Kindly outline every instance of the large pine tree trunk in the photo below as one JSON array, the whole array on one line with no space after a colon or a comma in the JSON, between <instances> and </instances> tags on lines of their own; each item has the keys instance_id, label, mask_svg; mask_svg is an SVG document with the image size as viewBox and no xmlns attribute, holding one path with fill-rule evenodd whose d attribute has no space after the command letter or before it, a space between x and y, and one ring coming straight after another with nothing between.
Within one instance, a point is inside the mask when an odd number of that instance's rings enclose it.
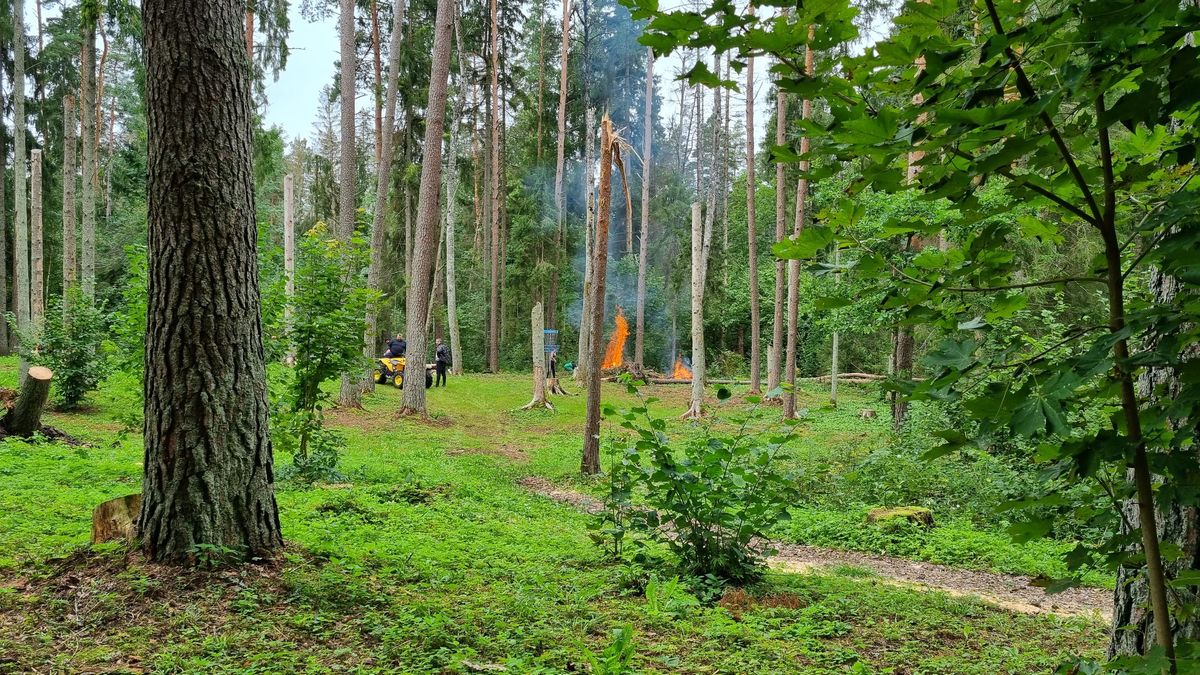
<instances>
[{"instance_id":1,"label":"large pine tree trunk","mask_svg":"<svg viewBox=\"0 0 1200 675\"><path fill-rule=\"evenodd\" d=\"M340 72L339 76L340 116L339 195L337 237L348 242L355 232L357 204L356 127L355 122L356 100L356 87L355 4L355 0L340 0L339 34L340 38ZM360 373L343 373L338 403L342 406L360 407Z\"/></svg>"},{"instance_id":2,"label":"large pine tree trunk","mask_svg":"<svg viewBox=\"0 0 1200 675\"><path fill-rule=\"evenodd\" d=\"M650 211L652 159L654 78L653 72L654 60L653 48L647 47L644 136L643 140L642 167L641 222L639 234L639 252L636 309L634 365L636 372L643 372L644 366L645 314Z\"/></svg>"},{"instance_id":3,"label":"large pine tree trunk","mask_svg":"<svg viewBox=\"0 0 1200 675\"><path fill-rule=\"evenodd\" d=\"M394 18L389 50L388 74L386 84L386 101L384 105L381 132L377 136L380 142L378 147L376 189L370 248L370 259L368 271L368 288L378 291L382 289L382 271L385 242L388 190L394 156L394 129L398 92L399 62L405 13L405 1L401 0L395 6ZM370 306L367 311L364 341L364 358L368 363L377 354L378 326L378 306ZM372 391L374 387L373 367L368 367L358 383L362 391ZM377 21L377 8L372 1L373 21ZM375 39L378 40L378 26L374 25Z\"/></svg>"},{"instance_id":4,"label":"large pine tree trunk","mask_svg":"<svg viewBox=\"0 0 1200 675\"><path fill-rule=\"evenodd\" d=\"M18 329L28 330L31 314L30 293L28 200L25 99L25 64L24 5L23 0L14 0L13 44L21 47L14 49L13 107L14 113L14 240L14 280L15 310ZM29 366L23 358L20 367L22 379Z\"/></svg>"},{"instance_id":5,"label":"large pine tree trunk","mask_svg":"<svg viewBox=\"0 0 1200 675\"><path fill-rule=\"evenodd\" d=\"M68 95L63 98L64 109L63 118L64 125L63 146L64 157L63 166L62 240L63 252L63 295L64 307L69 301L70 291L78 285L77 260L77 238L76 175L77 171L75 101L73 96Z\"/></svg>"},{"instance_id":6,"label":"large pine tree trunk","mask_svg":"<svg viewBox=\"0 0 1200 675\"><path fill-rule=\"evenodd\" d=\"M404 383L404 412L425 416L426 406L424 369L428 349L425 319L435 258L437 254L441 198L442 145L445 125L446 103L455 7L454 0L438 0L426 118L424 153L418 197L419 208L414 249L412 280L406 295L406 333L410 372Z\"/></svg>"},{"instance_id":7,"label":"large pine tree trunk","mask_svg":"<svg viewBox=\"0 0 1200 675\"><path fill-rule=\"evenodd\" d=\"M590 316L585 317L591 326L590 335L596 336L601 334L604 323L605 306L603 302L606 276L609 227L612 191L612 166L614 159L614 139L611 119L605 114L601 122L601 141L598 210L596 221L596 238L593 250L594 289L593 293L594 307ZM584 475L593 475L600 472L600 415L601 373L599 367L591 367L587 374L587 402L581 470ZM590 342L590 361L594 366L601 363L603 351L602 341L594 339Z\"/></svg>"},{"instance_id":8,"label":"large pine tree trunk","mask_svg":"<svg viewBox=\"0 0 1200 675\"><path fill-rule=\"evenodd\" d=\"M746 99L747 179L747 225L749 272L749 288L751 307L751 378L750 395L761 395L761 355L760 351L761 337L761 316L759 291L757 244L755 150L754 121L754 58L749 58L746 71Z\"/></svg>"},{"instance_id":9,"label":"large pine tree trunk","mask_svg":"<svg viewBox=\"0 0 1200 675\"><path fill-rule=\"evenodd\" d=\"M789 388L784 397L784 418L789 419L796 417L796 362L798 350L799 288L799 278L800 266L798 260L789 260L788 265L787 343L786 348L786 377ZM797 182L793 236L798 238L802 233L806 216L809 183L807 178L800 178ZM814 70L814 53L810 46L805 49L805 74L811 77ZM812 100L805 98L802 103L801 117L804 122L812 117ZM801 140L800 154L806 156L811 147L810 140L806 134ZM808 171L812 162L806 159L800 162L800 171L805 175ZM815 26L809 25L808 32L810 43L815 34Z\"/></svg>"},{"instance_id":10,"label":"large pine tree trunk","mask_svg":"<svg viewBox=\"0 0 1200 675\"><path fill-rule=\"evenodd\" d=\"M499 56L497 0L490 0L490 45L491 59L490 68L491 120L491 291L489 307L489 327L488 366L490 372L495 373L499 372L500 321L499 314L500 304L501 216L503 195L500 177L501 173L499 75Z\"/></svg>"},{"instance_id":11,"label":"large pine tree trunk","mask_svg":"<svg viewBox=\"0 0 1200 675\"><path fill-rule=\"evenodd\" d=\"M96 19L89 20L85 18L82 26L81 87L81 175L82 179L81 192L81 239L80 254L82 289L86 302L95 303L96 188L97 184L97 135L96 108L97 104L95 54Z\"/></svg>"},{"instance_id":12,"label":"large pine tree trunk","mask_svg":"<svg viewBox=\"0 0 1200 675\"><path fill-rule=\"evenodd\" d=\"M1144 654L1156 644L1156 638L1148 582L1144 567L1120 567L1114 594L1114 609L1108 656ZM1158 538L1163 544L1178 547L1180 556L1162 561L1166 579L1176 579L1185 571L1200 571L1200 510L1193 506L1172 505L1166 510L1158 509L1156 521ZM1138 396L1143 399L1176 398L1182 390L1180 374L1171 368L1155 367L1146 369L1139 378L1137 384ZM1150 289L1156 305L1170 307L1183 288L1178 280L1153 269L1150 274ZM1200 616L1192 615L1185 620L1172 616L1171 627L1175 642L1200 639ZM1132 498L1123 505L1123 533L1139 527L1141 522L1137 500ZM1193 586L1172 588L1174 606L1195 605L1200 599ZM1151 339L1144 347L1148 350L1156 349L1161 337ZM1186 420L1171 420L1171 427L1177 428ZM1189 360L1195 357L1195 353L1180 355Z\"/></svg>"},{"instance_id":13,"label":"large pine tree trunk","mask_svg":"<svg viewBox=\"0 0 1200 675\"><path fill-rule=\"evenodd\" d=\"M30 288L31 324L39 333L44 324L45 308L44 281L44 250L42 175L43 166L41 149L34 149L31 153L31 207L30 230L30 263L31 267Z\"/></svg>"},{"instance_id":14,"label":"large pine tree trunk","mask_svg":"<svg viewBox=\"0 0 1200 675\"><path fill-rule=\"evenodd\" d=\"M782 380L782 371L784 339L785 267L786 263L780 258L775 259L774 298L772 324L772 342L768 357L768 393L778 390ZM786 236L786 206L785 165L778 161L775 166L775 184L776 190L775 211L775 242L783 241ZM784 146L786 141L787 103L786 94L780 88L777 92L776 126L775 145Z\"/></svg>"},{"instance_id":15,"label":"large pine tree trunk","mask_svg":"<svg viewBox=\"0 0 1200 675\"><path fill-rule=\"evenodd\" d=\"M264 554L283 545L275 497L260 309L252 162L251 86L242 37L243 0L224 0L190 3L171 0L143 0L147 68L149 281L146 357L143 499L138 532L149 555L159 561L185 561L200 544L232 548L248 554ZM207 92L203 100L196 99L196 91Z\"/></svg>"}]
</instances>

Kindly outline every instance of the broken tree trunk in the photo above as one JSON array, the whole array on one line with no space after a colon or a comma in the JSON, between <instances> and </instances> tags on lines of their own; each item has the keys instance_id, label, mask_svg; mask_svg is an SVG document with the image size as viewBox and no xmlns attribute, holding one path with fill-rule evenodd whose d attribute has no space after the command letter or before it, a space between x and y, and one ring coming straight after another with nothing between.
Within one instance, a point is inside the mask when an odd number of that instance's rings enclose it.
<instances>
[{"instance_id":1,"label":"broken tree trunk","mask_svg":"<svg viewBox=\"0 0 1200 675\"><path fill-rule=\"evenodd\" d=\"M23 437L28 437L41 428L41 417L49 392L53 374L50 369L42 366L31 366L26 375L15 403L0 423L8 434Z\"/></svg>"},{"instance_id":2,"label":"broken tree trunk","mask_svg":"<svg viewBox=\"0 0 1200 675\"><path fill-rule=\"evenodd\" d=\"M531 312L531 331L533 386L533 399L521 409L523 410L540 409L554 410L553 406L548 399L547 392L547 383L545 369L544 307L540 302L535 304Z\"/></svg>"},{"instance_id":3,"label":"broken tree trunk","mask_svg":"<svg viewBox=\"0 0 1200 675\"><path fill-rule=\"evenodd\" d=\"M141 508L141 493L108 500L95 507L92 517L92 525L91 544L97 544L112 541L133 541L136 537L136 521Z\"/></svg>"}]
</instances>

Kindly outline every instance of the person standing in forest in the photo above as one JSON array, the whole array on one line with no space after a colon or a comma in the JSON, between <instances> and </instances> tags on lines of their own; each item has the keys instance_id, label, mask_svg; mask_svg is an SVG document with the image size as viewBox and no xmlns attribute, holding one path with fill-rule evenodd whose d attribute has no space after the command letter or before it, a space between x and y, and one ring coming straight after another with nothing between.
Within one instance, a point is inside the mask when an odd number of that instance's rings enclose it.
<instances>
[{"instance_id":1,"label":"person standing in forest","mask_svg":"<svg viewBox=\"0 0 1200 675\"><path fill-rule=\"evenodd\" d=\"M446 386L446 372L451 360L449 349L443 342L441 338L436 338L435 356L436 376L434 386Z\"/></svg>"}]
</instances>

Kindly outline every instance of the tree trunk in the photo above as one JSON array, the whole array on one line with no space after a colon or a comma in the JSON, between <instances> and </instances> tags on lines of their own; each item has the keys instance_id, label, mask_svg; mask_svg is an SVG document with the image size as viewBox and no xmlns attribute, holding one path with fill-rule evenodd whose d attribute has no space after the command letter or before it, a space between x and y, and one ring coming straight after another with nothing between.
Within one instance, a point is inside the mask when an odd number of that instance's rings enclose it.
<instances>
[{"instance_id":1,"label":"tree trunk","mask_svg":"<svg viewBox=\"0 0 1200 675\"><path fill-rule=\"evenodd\" d=\"M653 110L654 78L653 74L654 56L652 48L647 48L645 118L642 161L641 225L639 235L639 255L637 289L634 365L639 372L644 370L645 307L646 297L651 187L653 124Z\"/></svg>"},{"instance_id":2,"label":"tree trunk","mask_svg":"<svg viewBox=\"0 0 1200 675\"><path fill-rule=\"evenodd\" d=\"M839 360L840 337L839 331L835 329L832 336L831 357L830 388L830 403L833 408L837 408L838 398ZM835 243L834 256L834 263L835 269L840 267L840 248ZM841 276L840 272L835 272L834 282L835 286L840 285Z\"/></svg>"},{"instance_id":3,"label":"tree trunk","mask_svg":"<svg viewBox=\"0 0 1200 675\"><path fill-rule=\"evenodd\" d=\"M594 311L593 304L594 269L593 258L595 238L593 232L593 205L592 178L594 138L594 109L589 107L585 112L584 175L585 241L583 286L579 335L579 354L576 362L575 375L577 381L586 382L591 359L592 325L590 317Z\"/></svg>"},{"instance_id":4,"label":"tree trunk","mask_svg":"<svg viewBox=\"0 0 1200 675\"><path fill-rule=\"evenodd\" d=\"M374 73L374 121L375 143L374 148L376 164L380 165L383 153L384 117L383 111L384 105L383 97L385 91L396 87L396 80L390 77L387 83L383 82L381 46L381 36L378 5L377 0L370 0L372 50ZM396 16L403 17L403 0L396 8ZM394 19L394 33L396 26L402 26L402 21L397 24ZM389 54L389 62L398 58ZM393 37L393 43L399 43ZM372 382L374 378L366 378ZM389 63L389 76L391 71Z\"/></svg>"},{"instance_id":5,"label":"tree trunk","mask_svg":"<svg viewBox=\"0 0 1200 675\"><path fill-rule=\"evenodd\" d=\"M1114 613L1108 657L1146 654L1156 643L1149 586L1145 572L1141 567L1123 567L1119 567L1114 596ZM1200 511L1194 506L1171 505L1167 510L1158 509L1156 522L1159 541L1179 548L1180 556L1164 561L1165 575L1170 579L1178 578L1181 573L1200 570ZM1179 395L1183 386L1178 372L1172 368L1154 367L1145 370L1138 379L1137 387L1139 398L1153 400L1162 397L1173 399ZM1156 305L1166 307L1172 305L1183 286L1178 280L1152 268L1150 275L1150 289ZM1200 617L1192 615L1182 620L1177 616L1172 617L1171 627L1175 642L1200 639ZM1122 534L1129 534L1140 527L1141 520L1136 498L1124 503L1123 514L1128 527L1122 527ZM1192 586L1172 588L1177 606L1195 604L1199 599ZM1157 335L1143 348L1148 351L1155 350L1162 337ZM1169 422L1176 431L1186 420L1174 419Z\"/></svg>"},{"instance_id":6,"label":"tree trunk","mask_svg":"<svg viewBox=\"0 0 1200 675\"><path fill-rule=\"evenodd\" d=\"M296 250L294 192L294 175L290 173L284 176L284 253L285 293L287 301L285 305L285 322L289 327L291 323L291 305L295 295L295 270Z\"/></svg>"},{"instance_id":7,"label":"tree trunk","mask_svg":"<svg viewBox=\"0 0 1200 675\"><path fill-rule=\"evenodd\" d=\"M7 256L8 245L7 228L7 185L5 181L7 157L6 134L2 115L0 115L0 317L7 315L9 286ZM9 355L11 347L11 337L7 320L0 320L0 355ZM5 89L1 72L0 74L0 110L5 109L3 95Z\"/></svg>"},{"instance_id":8,"label":"tree trunk","mask_svg":"<svg viewBox=\"0 0 1200 675\"><path fill-rule=\"evenodd\" d=\"M532 372L533 376L533 396L530 402L523 406L522 410L541 409L554 409L547 396L547 386L545 366L544 311L541 303L536 303L531 312Z\"/></svg>"},{"instance_id":9,"label":"tree trunk","mask_svg":"<svg viewBox=\"0 0 1200 675\"><path fill-rule=\"evenodd\" d=\"M465 89L468 85L464 54L460 22L456 13L454 24L454 31L459 60L459 84L450 141L446 183L445 208L446 230L445 235L447 319L450 337L451 363L450 367L452 375L462 375L462 351L460 327L458 318L456 260L456 199L459 178L457 164L459 137L466 99Z\"/></svg>"},{"instance_id":10,"label":"tree trunk","mask_svg":"<svg viewBox=\"0 0 1200 675\"><path fill-rule=\"evenodd\" d=\"M140 538L151 559L181 563L194 555L197 544L226 547L247 555L266 555L283 544L275 499L259 294L252 158L251 87L241 31L243 0L211 0L201 3L143 0L147 68L149 280L146 358L143 502L139 520ZM196 91L207 92L203 101L196 100Z\"/></svg>"},{"instance_id":11,"label":"tree trunk","mask_svg":"<svg viewBox=\"0 0 1200 675\"><path fill-rule=\"evenodd\" d=\"M53 373L49 368L38 366L31 366L21 385L19 394L12 409L8 411L0 424L8 434L23 437L28 437L41 428L41 418L50 389Z\"/></svg>"},{"instance_id":12,"label":"tree trunk","mask_svg":"<svg viewBox=\"0 0 1200 675\"><path fill-rule=\"evenodd\" d=\"M63 147L64 156L63 169L62 237L63 253L63 304L67 308L71 294L70 291L77 286L77 242L78 230L77 226L76 187L77 162L76 155L76 123L73 96L68 95L63 98L64 109L63 120L64 124Z\"/></svg>"},{"instance_id":13,"label":"tree trunk","mask_svg":"<svg viewBox=\"0 0 1200 675\"><path fill-rule=\"evenodd\" d=\"M691 324L692 346L692 382L690 406L684 418L697 418L703 415L703 405L704 385L702 376L705 364L704 353L703 310L703 270L704 266L701 203L697 201L691 205L692 220L691 239Z\"/></svg>"},{"instance_id":14,"label":"tree trunk","mask_svg":"<svg viewBox=\"0 0 1200 675\"><path fill-rule=\"evenodd\" d=\"M491 373L499 373L499 354L500 332L499 314L500 292L500 264L501 252L500 241L502 189L500 178L501 153L500 149L499 50L498 33L497 0L489 0L490 28L491 73L490 77L491 111L491 276L491 293L489 307L489 335L488 368Z\"/></svg>"},{"instance_id":15,"label":"tree trunk","mask_svg":"<svg viewBox=\"0 0 1200 675\"><path fill-rule=\"evenodd\" d=\"M768 396L778 390L782 380L782 371L784 340L785 262L776 257L775 266L772 345L768 357ZM775 242L782 242L786 236L786 205L785 164L777 161L775 169L776 200L775 227ZM786 95L780 88L777 92L776 126L775 145L782 146L786 145L787 103Z\"/></svg>"},{"instance_id":16,"label":"tree trunk","mask_svg":"<svg viewBox=\"0 0 1200 675\"><path fill-rule=\"evenodd\" d=\"M248 60L253 65L254 49L255 14L252 8L248 7L245 13L244 35L245 47Z\"/></svg>"},{"instance_id":17,"label":"tree trunk","mask_svg":"<svg viewBox=\"0 0 1200 675\"><path fill-rule=\"evenodd\" d=\"M25 65L24 5L23 0L13 0L14 17L13 28L14 61L13 90L14 130L14 201L15 205L14 240L14 293L16 297L15 309L18 329L28 330L31 314L29 251L29 236L25 96ZM22 379L28 367L27 362L22 357L20 369Z\"/></svg>"},{"instance_id":18,"label":"tree trunk","mask_svg":"<svg viewBox=\"0 0 1200 675\"><path fill-rule=\"evenodd\" d=\"M563 193L568 77L571 0L563 0L562 38L557 119L557 135L555 189L556 227L554 241L554 265L557 272L551 279L548 302L548 322L552 327L556 325L557 302L559 278L564 266L563 246L564 224L564 214Z\"/></svg>"},{"instance_id":19,"label":"tree trunk","mask_svg":"<svg viewBox=\"0 0 1200 675\"><path fill-rule=\"evenodd\" d=\"M446 102L455 9L454 0L438 0L428 98L421 179L418 197L420 209L417 222L412 279L406 295L406 333L409 363L417 369L417 377L405 377L403 412L426 416L426 403L424 369L428 351L425 327L425 312L429 297L433 263L438 249L438 234L440 221L442 144L445 125Z\"/></svg>"},{"instance_id":20,"label":"tree trunk","mask_svg":"<svg viewBox=\"0 0 1200 675\"><path fill-rule=\"evenodd\" d=\"M538 83L535 142L535 164L540 167L542 159L545 76L546 63L545 56L545 0L539 0L538 5Z\"/></svg>"},{"instance_id":21,"label":"tree trunk","mask_svg":"<svg viewBox=\"0 0 1200 675\"><path fill-rule=\"evenodd\" d=\"M339 198L337 236L348 243L354 234L356 227L357 206L356 127L355 123L356 101L356 91L355 0L340 0L339 34L340 38L340 78L339 82L340 114ZM360 407L360 397L359 374L343 373L338 404L345 407Z\"/></svg>"},{"instance_id":22,"label":"tree trunk","mask_svg":"<svg viewBox=\"0 0 1200 675\"><path fill-rule=\"evenodd\" d=\"M786 366L786 376L789 387L784 398L784 418L789 419L796 417L796 362L798 347L799 260L788 260L788 286ZM793 236L798 238L802 233L806 215L808 191L808 179L802 176L797 182ZM814 69L814 53L810 46L805 48L805 73L811 77ZM812 100L805 98L802 103L802 121L810 120L812 113ZM800 155L806 157L810 150L810 140L806 135L801 138ZM802 159L799 167L802 174L806 174L809 170L811 163L808 159ZM809 25L808 32L810 43L815 35L815 25Z\"/></svg>"},{"instance_id":23,"label":"tree trunk","mask_svg":"<svg viewBox=\"0 0 1200 675\"><path fill-rule=\"evenodd\" d=\"M760 328L761 316L759 292L756 213L756 193L754 115L754 59L750 58L747 65L746 76L746 118L747 160L746 180L748 256L749 260L749 287L751 314L751 384L749 393L756 396L761 394L761 356L760 352L761 338Z\"/></svg>"},{"instance_id":24,"label":"tree trunk","mask_svg":"<svg viewBox=\"0 0 1200 675\"><path fill-rule=\"evenodd\" d=\"M42 150L34 149L31 153L31 204L30 235L30 263L31 267L30 286L31 324L39 334L44 325L45 309L44 278L44 250L42 175Z\"/></svg>"},{"instance_id":25,"label":"tree trunk","mask_svg":"<svg viewBox=\"0 0 1200 675\"><path fill-rule=\"evenodd\" d=\"M82 28L81 85L81 174L82 178L81 195L81 246L80 254L82 289L85 300L92 305L95 300L95 261L97 158L96 88L95 49L96 21L84 19Z\"/></svg>"},{"instance_id":26,"label":"tree trunk","mask_svg":"<svg viewBox=\"0 0 1200 675\"><path fill-rule=\"evenodd\" d=\"M619 162L619 148L614 151L615 145L611 121L606 113L601 122L601 142L598 211L596 219L597 234L593 252L594 287L593 298L595 307L587 318L591 324L590 335L597 336L603 332L605 305L604 301L611 199L612 165L615 157ZM584 475L593 475L600 472L600 396L601 372L598 366L601 362L603 345L601 340L593 339L590 343L591 352L589 361L592 365L587 374L587 402L581 470Z\"/></svg>"},{"instance_id":27,"label":"tree trunk","mask_svg":"<svg viewBox=\"0 0 1200 675\"><path fill-rule=\"evenodd\" d=\"M371 290L382 291L383 256L385 243L388 189L394 158L394 128L398 94L399 62L405 13L405 1L401 0L396 4L390 42L385 102L378 140L376 188L370 247L370 258L367 283ZM364 358L368 363L377 354L378 326L378 306L372 305L367 312L364 339ZM368 367L362 375L358 385L362 391L374 391L373 367ZM373 21L377 21L377 7L372 0ZM378 27L377 22L374 28L378 42Z\"/></svg>"}]
</instances>

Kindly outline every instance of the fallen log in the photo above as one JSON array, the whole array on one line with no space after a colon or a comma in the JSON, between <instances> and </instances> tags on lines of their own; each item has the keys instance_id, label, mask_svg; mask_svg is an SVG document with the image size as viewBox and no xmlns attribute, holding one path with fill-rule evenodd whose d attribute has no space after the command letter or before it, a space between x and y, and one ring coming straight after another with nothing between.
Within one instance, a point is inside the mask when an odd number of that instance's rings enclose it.
<instances>
[{"instance_id":1,"label":"fallen log","mask_svg":"<svg viewBox=\"0 0 1200 675\"><path fill-rule=\"evenodd\" d=\"M32 365L29 369L14 405L0 422L6 432L11 435L26 437L30 436L41 428L41 417L49 392L53 374L49 368Z\"/></svg>"}]
</instances>

